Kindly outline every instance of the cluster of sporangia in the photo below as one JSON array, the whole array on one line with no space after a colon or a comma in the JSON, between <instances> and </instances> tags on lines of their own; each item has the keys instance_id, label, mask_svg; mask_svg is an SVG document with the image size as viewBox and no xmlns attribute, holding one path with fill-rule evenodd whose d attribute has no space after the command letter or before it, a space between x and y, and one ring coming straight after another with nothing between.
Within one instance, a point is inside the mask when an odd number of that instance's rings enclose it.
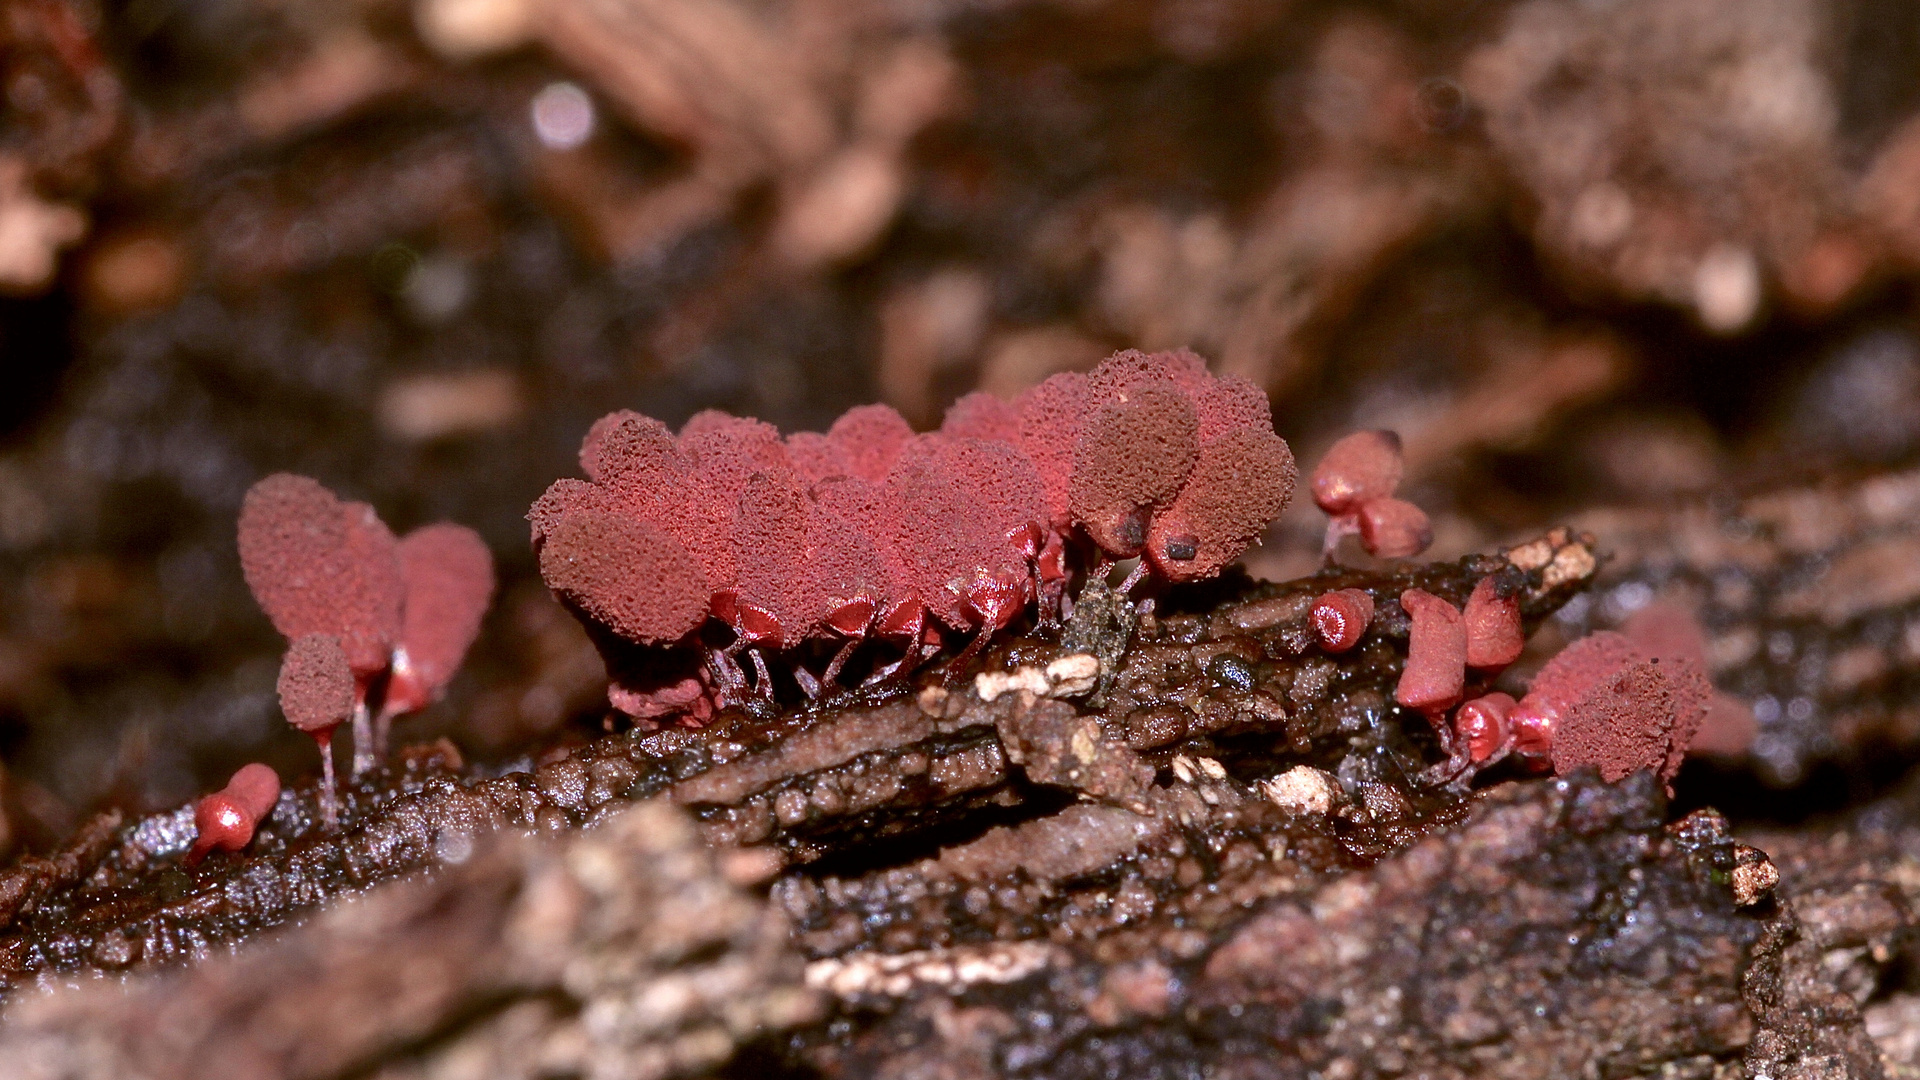
<instances>
[{"instance_id":1,"label":"cluster of sporangia","mask_svg":"<svg viewBox=\"0 0 1920 1080\"><path fill-rule=\"evenodd\" d=\"M355 776L384 759L392 720L434 702L452 678L477 635L495 586L491 554L476 532L452 523L431 524L397 539L368 504L344 502L313 479L285 473L268 476L248 490L239 518L238 543L245 580L277 630L289 640L277 686L288 723L316 739L323 762L322 812L329 825L337 819L337 794L331 751L332 734L342 723L353 722ZM214 847L235 851L247 845L259 820L273 809L279 790L279 779L267 765L251 764L238 771L224 791L202 798L197 810L198 837L189 857L196 860Z\"/></svg>"},{"instance_id":2,"label":"cluster of sporangia","mask_svg":"<svg viewBox=\"0 0 1920 1080\"><path fill-rule=\"evenodd\" d=\"M1249 381L1214 376L1188 351L1148 355L1128 350L1084 374L1056 374L1011 404L979 392L960 399L936 432L917 435L893 409L877 404L848 411L824 434L782 435L768 424L708 410L691 418L676 435L658 421L624 410L595 423L579 456L589 480L561 479L531 508L532 537L546 582L601 638L613 677L612 702L629 715L706 717L716 705L774 700L768 653L778 654L809 697L835 685L860 642L877 639L893 656L872 674L878 680L920 664L941 650L944 630L974 636L956 665L1037 602L1043 624L1062 616L1066 583L1076 568L1100 572L1117 560L1141 559L1124 592L1149 572L1175 583L1212 577L1241 554L1288 503L1295 475L1291 453L1272 429L1266 395ZM619 655L626 646L665 647L694 662L639 674ZM835 650L817 679L802 660L813 641ZM731 632L719 641L706 635L710 618Z\"/></svg>"},{"instance_id":3,"label":"cluster of sporangia","mask_svg":"<svg viewBox=\"0 0 1920 1080\"><path fill-rule=\"evenodd\" d=\"M858 646L871 639L893 654L868 679L884 681L939 654L948 632L973 635L955 666L1035 605L1043 627L1070 613L1069 581L1107 575L1119 560L1139 559L1119 591L1125 596L1148 574L1172 583L1209 579L1239 557L1288 504L1296 474L1289 447L1273 432L1265 394L1243 379L1213 377L1194 354L1121 352L1085 374L1056 374L1011 404L978 392L958 400L937 432L919 434L883 404L851 409L826 432L787 436L759 421L703 411L675 432L630 410L603 417L586 436L579 458L589 480L557 480L528 513L543 578L594 634L609 662L611 703L628 715L703 721L719 706L773 703L771 652L809 697L834 687ZM246 581L277 629L290 640L278 686L287 721L316 738L323 759L322 815L337 817L330 737L351 719L356 775L384 757L390 722L438 697L472 644L495 587L490 553L472 530L443 522L396 539L368 504L343 502L313 479L276 473L247 492L238 541ZM1596 766L1611 780L1645 767L1672 778L1713 693L1692 656L1655 654L1606 631L1574 643L1546 665L1521 701L1497 692L1462 701L1468 668L1488 678L1518 658L1525 644L1515 580L1489 575L1474 587L1463 610L1417 587L1397 598L1412 627L1397 702L1430 718L1450 755L1436 775L1456 779L1512 755L1534 768ZM1403 471L1399 440L1390 432L1359 432L1333 445L1311 480L1316 503L1330 515L1326 551L1351 534L1375 557L1411 558L1432 542L1427 516L1394 495ZM279 777L255 763L199 803L191 860L244 847L279 795ZM1356 647L1375 618L1371 594L1348 588L1317 597L1309 616L1320 646L1336 654ZM816 642L833 652L818 678L803 662Z\"/></svg>"},{"instance_id":4,"label":"cluster of sporangia","mask_svg":"<svg viewBox=\"0 0 1920 1080\"><path fill-rule=\"evenodd\" d=\"M1075 575L1104 576L1117 560L1140 560L1120 590L1125 595L1148 573L1171 583L1211 578L1239 556L1287 505L1296 475L1290 450L1272 430L1266 396L1246 380L1213 377L1195 354L1120 352L1085 374L1057 374L1010 404L980 392L958 400L937 431L918 435L888 406L868 405L847 412L826 432L782 436L769 424L710 411L696 415L678 432L630 410L604 416L585 437L579 458L588 480L557 480L528 514L544 579L596 635L609 661L611 703L631 716L704 720L718 706L773 699L772 671L784 668L810 698L833 687L859 644L876 639L894 654L871 675L884 680L939 653L946 632L973 635L955 667L1035 603L1041 625L1057 622L1071 605L1064 588ZM1611 775L1651 765L1670 778L1704 707L1703 679L1687 659L1650 659L1619 635L1595 635L1549 664L1523 702L1498 692L1462 702L1468 667L1489 678L1519 657L1525 641L1513 580L1484 578L1461 610L1419 588L1398 598L1411 621L1409 656L1396 698L1433 721L1451 755L1441 772L1453 777L1513 755L1562 768L1594 763ZM1394 495L1403 470L1399 440L1390 432L1359 432L1334 444L1311 480L1316 503L1330 515L1326 552L1351 534L1375 557L1406 558L1425 550L1433 536L1426 514ZM1335 653L1355 647L1373 619L1373 598L1356 589L1319 597L1311 616L1322 646ZM804 663L814 642L833 649L820 677Z\"/></svg>"},{"instance_id":5,"label":"cluster of sporangia","mask_svg":"<svg viewBox=\"0 0 1920 1080\"><path fill-rule=\"evenodd\" d=\"M1462 701L1468 668L1490 678L1520 657L1525 633L1514 585L1491 575L1477 582L1462 610L1423 589L1407 589L1398 600L1411 622L1408 657L1396 689L1396 701L1429 717L1450 754L1436 775L1451 778L1488 766L1512 754L1529 767L1551 766L1557 773L1593 765L1610 781L1649 767L1671 782L1714 694L1696 658L1674 649L1646 650L1621 634L1602 631L1572 643L1544 666L1521 701L1501 691ZM1371 553L1388 558L1415 555L1432 541L1427 518L1418 508L1391 497L1403 472L1399 440L1391 432L1351 434L1332 446L1311 479L1315 501L1330 517L1326 550L1331 553L1341 536L1357 533ZM1317 639L1329 652L1343 652L1357 645L1374 615L1374 602L1367 592L1347 588L1318 597L1309 614Z\"/></svg>"}]
</instances>

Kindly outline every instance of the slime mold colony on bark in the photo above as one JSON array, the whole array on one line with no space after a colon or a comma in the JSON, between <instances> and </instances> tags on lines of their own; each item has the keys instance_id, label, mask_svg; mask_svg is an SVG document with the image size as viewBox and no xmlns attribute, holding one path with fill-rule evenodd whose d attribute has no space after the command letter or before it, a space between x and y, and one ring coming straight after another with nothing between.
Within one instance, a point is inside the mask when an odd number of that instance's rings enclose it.
<instances>
[{"instance_id":1,"label":"slime mold colony on bark","mask_svg":"<svg viewBox=\"0 0 1920 1080\"><path fill-rule=\"evenodd\" d=\"M293 643L283 664L282 696L290 723L316 736L329 780L323 798L332 803L331 733L338 723L353 720L355 775L365 772L385 756L388 730L394 717L424 708L442 694L476 636L495 587L491 556L478 534L450 522L426 526L397 541L369 504L344 502L315 480L282 472L262 479L247 492L238 523L238 547L247 584L275 627ZM324 647L339 655L345 675L346 712L337 719L324 720L308 690L321 670Z\"/></svg>"},{"instance_id":2,"label":"slime mold colony on bark","mask_svg":"<svg viewBox=\"0 0 1920 1080\"><path fill-rule=\"evenodd\" d=\"M884 643L870 683L913 669L941 650L945 631L973 635L954 667L1037 604L1040 628L1058 623L1069 583L1104 578L1116 559L1139 558L1120 596L1149 574L1172 584L1211 578L1242 553L1287 503L1295 474L1290 453L1272 429L1265 399L1250 383L1212 377L1194 354L1122 352L1085 374L1055 375L1011 404L979 392L958 400L937 432L918 436L886 405L851 409L826 432L782 436L767 424L710 411L692 417L678 434L639 413L615 412L595 424L580 449L587 480L557 480L528 513L542 571L553 591L590 627L609 663L611 703L636 719L681 716L694 725L735 703L772 716L774 671L787 671L809 698L834 687L862 641ZM1433 777L1462 783L1516 751L1523 768L1597 766L1611 778L1644 766L1670 777L1692 731L1696 675L1684 660L1641 672L1637 653L1618 664L1606 640L1578 645L1522 704L1486 685L1522 653L1521 568L1511 563L1450 600L1416 587L1384 598L1350 587L1321 594L1310 608L1314 641L1330 655L1354 650L1375 627L1376 603L1400 606L1389 622L1410 629L1395 701L1431 721L1447 756ZM1314 499L1330 516L1328 549L1350 532L1376 557L1405 558L1427 547L1432 532L1420 508L1392 497L1403 473L1398 436L1373 430L1339 439L1313 474ZM1563 687L1570 666L1583 673L1578 688ZM832 652L817 678L807 660Z\"/></svg>"},{"instance_id":3,"label":"slime mold colony on bark","mask_svg":"<svg viewBox=\"0 0 1920 1080\"><path fill-rule=\"evenodd\" d=\"M876 681L917 666L941 650L944 630L971 635L962 662L1037 602L1043 626L1060 618L1065 587L1075 573L1104 574L1115 559L1141 559L1123 593L1149 573L1172 583L1211 578L1243 552L1288 503L1295 475L1291 453L1272 429L1264 394L1245 380L1213 377L1191 352L1144 354L1128 350L1084 374L1057 374L1010 404L977 392L958 401L938 432L916 436L895 411L877 404L850 410L825 433L782 437L768 425L709 411L691 418L676 436L658 422L630 411L611 414L594 425L580 451L588 482L560 479L528 514L543 574L557 595L589 625L609 659L614 704L636 718L684 713L703 721L716 705L775 703L768 654L781 659L810 698L833 686L860 642L877 638L892 655L873 667ZM812 642L838 643L821 677L809 672L799 651ZM653 654L634 659L630 647L674 646L680 667ZM732 632L715 643L701 634L710 617Z\"/></svg>"},{"instance_id":4,"label":"slime mold colony on bark","mask_svg":"<svg viewBox=\"0 0 1920 1080\"><path fill-rule=\"evenodd\" d=\"M1405 590L1398 602L1410 621L1406 659L1394 697L1399 704L1428 716L1449 758L1433 768L1431 779L1466 779L1514 754L1526 772L1549 767L1560 776L1591 766L1610 782L1644 769L1653 771L1670 784L1716 696L1697 658L1680 653L1658 654L1617 633L1602 632L1574 641L1545 665L1519 703L1505 692L1487 692L1461 702L1471 671L1488 678L1519 657L1525 642L1514 580L1491 574L1475 583L1463 612L1444 599L1418 588ZM1337 593L1320 597L1315 606L1316 630L1323 606L1329 615Z\"/></svg>"},{"instance_id":5,"label":"slime mold colony on bark","mask_svg":"<svg viewBox=\"0 0 1920 1080\"><path fill-rule=\"evenodd\" d=\"M1036 610L1040 629L1053 629L1070 610L1068 585L1107 577L1116 559L1139 561L1116 595L1124 599L1145 576L1176 584L1217 576L1285 508L1296 476L1290 451L1272 429L1264 395L1243 380L1212 377L1194 354L1122 352L1085 374L1057 374L1010 404L978 392L958 400L938 431L918 436L886 405L851 409L826 432L783 436L766 423L704 411L675 432L637 412L614 412L591 427L579 456L588 480L557 480L528 513L542 576L592 632L609 664L611 704L635 718L680 716L697 725L725 705L744 704L763 716L775 710L774 671L787 671L808 698L838 686L862 642L881 643L866 680L881 683L938 655L950 634L970 635L956 669L998 632ZM277 628L292 640L281 684L288 718L322 745L325 817L336 816L329 742L337 725L353 720L356 775L383 758L389 722L439 696L474 639L494 588L490 555L477 536L456 524L430 525L398 541L367 504L344 502L311 478L276 473L249 490L240 519L240 551L248 583ZM1430 720L1448 756L1435 775L1463 782L1514 751L1525 766L1597 766L1610 778L1647 766L1670 778L1696 725L1702 682L1691 660L1620 653L1605 639L1575 647L1518 706L1486 685L1523 647L1517 560L1460 595L1438 596L1416 587L1386 597L1336 587L1311 605L1313 640L1330 655L1356 649L1376 628L1376 604L1397 605L1391 637L1410 631L1395 700ZM1332 516L1328 543L1351 531L1375 556L1401 558L1424 549L1432 533L1421 510L1391 497L1403 473L1396 435L1361 432L1338 441L1313 474L1315 501ZM245 844L227 792L208 797L208 846Z\"/></svg>"},{"instance_id":6,"label":"slime mold colony on bark","mask_svg":"<svg viewBox=\"0 0 1920 1080\"><path fill-rule=\"evenodd\" d=\"M1526 643L1517 595L1516 565L1476 581L1462 608L1421 589L1408 589L1397 599L1410 624L1408 655L1394 697L1400 705L1424 713L1433 723L1449 759L1434 768L1435 778L1466 780L1514 752L1527 768L1549 763L1557 773L1594 765L1611 781L1647 767L1672 780L1712 692L1699 672L1699 648L1662 659L1637 649L1617 634L1578 641L1542 673L1531 693L1517 705L1508 693L1488 693L1461 704L1469 670L1493 676L1520 657ZM1360 431L1336 441L1312 475L1315 503L1330 515L1324 551L1330 561L1341 537L1357 534L1367 552L1381 558L1403 558L1424 550L1433 537L1425 514L1416 506L1391 497L1403 474L1399 438L1391 431ZM1316 635L1323 648L1336 653L1355 647L1372 610L1361 616L1360 598L1335 591L1318 598L1312 611Z\"/></svg>"}]
</instances>

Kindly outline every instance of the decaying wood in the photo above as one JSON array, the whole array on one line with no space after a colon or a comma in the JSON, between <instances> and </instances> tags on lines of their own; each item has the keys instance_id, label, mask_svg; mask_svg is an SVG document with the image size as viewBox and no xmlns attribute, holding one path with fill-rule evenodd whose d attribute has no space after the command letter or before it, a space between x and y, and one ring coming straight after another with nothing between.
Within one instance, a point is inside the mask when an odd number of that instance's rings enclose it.
<instances>
[{"instance_id":1,"label":"decaying wood","mask_svg":"<svg viewBox=\"0 0 1920 1080\"><path fill-rule=\"evenodd\" d=\"M240 953L117 986L108 980L17 1001L6 1016L3 1054L13 1077L325 1077L351 1074L375 1060L409 1061L408 1047L427 1044L440 1070L468 1059L499 1063L479 1075L693 1076L727 1060L741 1041L819 1018L820 996L807 989L780 917L725 876L724 857L702 844L688 821L666 804L654 801L613 816L603 828L543 842L538 836L494 837L466 855L444 859L440 872L339 902L291 934Z\"/></svg>"},{"instance_id":2,"label":"decaying wood","mask_svg":"<svg viewBox=\"0 0 1920 1080\"><path fill-rule=\"evenodd\" d=\"M1506 555L1374 572L1333 570L1287 585L1248 586L1215 607L1144 618L1099 710L1083 711L1066 702L1096 685L1084 658L1041 640L1017 640L992 652L973 675L930 676L917 691L895 690L890 700L833 702L766 721L730 712L706 730L612 736L535 770L496 777L462 776L452 752L415 754L398 774L350 788L340 831L323 829L310 787L286 792L246 856L185 868L177 858L191 840L190 808L130 823L67 874L25 894L7 914L15 924L0 940L0 976L15 984L35 972L111 969L181 959L287 921L337 895L450 859L501 828L563 829L599 821L625 805L661 793L691 810L709 842L732 846L769 845L797 864L942 828L963 830L980 813L1031 815L1075 794L1135 811L1146 809L1153 776L1181 754L1220 760L1252 780L1301 762L1400 793L1395 798L1428 814L1458 802L1458 793L1415 786L1431 737L1424 722L1392 705L1392 689L1404 659L1406 619L1383 615L1361 646L1331 658L1314 646L1305 618L1313 597L1333 587L1372 589L1379 610L1397 612L1397 595L1414 584L1460 604L1479 578L1514 565L1524 576L1523 613L1533 625L1585 585L1597 565L1588 540L1560 531ZM1374 858L1398 843L1355 837L1354 852Z\"/></svg>"},{"instance_id":3,"label":"decaying wood","mask_svg":"<svg viewBox=\"0 0 1920 1080\"><path fill-rule=\"evenodd\" d=\"M1869 979L1893 966L1913 920L1884 877L1800 849L1786 874L1707 811L1671 823L1655 780L1507 779L1473 793L1416 779L1437 750L1423 720L1391 705L1407 628L1387 616L1357 649L1331 658L1309 646L1304 616L1313 596L1339 586L1372 590L1384 611L1411 584L1459 602L1487 572L1523 573L1527 626L1536 627L1599 572L1591 539L1564 531L1497 556L1376 572L1333 570L1302 581L1179 597L1139 623L1094 708L1098 657L1034 638L1008 641L970 670L872 700L849 699L763 721L726 713L708 730L618 734L527 773L480 777L445 752L414 754L388 787L356 791L341 834L319 833L309 790L287 794L250 856L211 858L195 876L175 865L187 833L180 813L108 827L17 909L6 939L15 984L0 1022L0 1052L32 1076L696 1076L724 1064L829 1076L1092 1076L1206 1068L1223 1075L1291 1076L1624 1074L1878 1076L1865 1010L1822 972ZM63 990L32 989L27 977L115 971ZM1841 901L1862 891L1887 898L1872 910ZM1805 911L1794 897L1796 870L1811 882Z\"/></svg>"}]
</instances>

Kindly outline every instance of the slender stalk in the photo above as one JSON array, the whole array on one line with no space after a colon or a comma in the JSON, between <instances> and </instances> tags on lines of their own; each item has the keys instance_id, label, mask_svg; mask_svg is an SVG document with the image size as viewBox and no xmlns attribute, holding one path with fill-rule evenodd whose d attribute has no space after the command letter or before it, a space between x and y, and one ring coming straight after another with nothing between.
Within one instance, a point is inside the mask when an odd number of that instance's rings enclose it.
<instances>
[{"instance_id":1,"label":"slender stalk","mask_svg":"<svg viewBox=\"0 0 1920 1080\"><path fill-rule=\"evenodd\" d=\"M339 819L339 806L336 777L331 747L333 730L329 729L313 735L320 751L323 767L323 784L319 793L319 802L324 824L330 830L337 827Z\"/></svg>"},{"instance_id":2,"label":"slender stalk","mask_svg":"<svg viewBox=\"0 0 1920 1080\"><path fill-rule=\"evenodd\" d=\"M352 764L352 775L357 778L373 767L376 762L375 736L364 694L357 693L355 708L352 718L353 751Z\"/></svg>"},{"instance_id":3,"label":"slender stalk","mask_svg":"<svg viewBox=\"0 0 1920 1080\"><path fill-rule=\"evenodd\" d=\"M383 707L382 711L373 717L372 751L375 758L374 764L383 764L389 759L390 733L392 724L396 714L394 709Z\"/></svg>"}]
</instances>

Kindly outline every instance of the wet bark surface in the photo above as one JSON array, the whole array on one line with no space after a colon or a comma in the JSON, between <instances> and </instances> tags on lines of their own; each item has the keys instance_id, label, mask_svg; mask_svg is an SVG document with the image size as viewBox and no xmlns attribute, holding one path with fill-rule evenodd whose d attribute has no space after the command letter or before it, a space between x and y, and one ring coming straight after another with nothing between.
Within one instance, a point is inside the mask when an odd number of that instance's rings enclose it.
<instances>
[{"instance_id":1,"label":"wet bark surface","mask_svg":"<svg viewBox=\"0 0 1920 1080\"><path fill-rule=\"evenodd\" d=\"M1598 569L1587 540L1562 531L1503 555L1383 572L1340 570L1285 585L1239 585L1162 605L1138 627L1097 709L1085 703L1095 681L1043 639L1011 639L965 671L875 700L843 700L767 722L728 713L710 728L616 734L527 771L486 777L445 749L420 751L356 793L339 833L318 830L309 790L285 793L256 849L183 869L184 817L104 818L57 856L10 870L9 991L0 1044L32 1076L361 1076L695 1076L712 1072L837 1076L1801 1076L1881 1076L1866 1017L1893 1024L1911 917L1891 850L1907 828L1886 808L1873 850L1857 850L1843 825L1826 847L1790 840L1784 863L1737 839L1712 810L1675 817L1650 772L1622 783L1490 773L1476 790L1420 776L1438 752L1424 718L1391 706L1406 627L1387 617L1351 652L1327 655L1304 629L1310 599L1333 587L1370 589L1385 608L1410 584L1459 600L1487 573L1522 573L1529 630L1586 587ZM391 1010L365 1007L387 985L421 986Z\"/></svg>"},{"instance_id":2,"label":"wet bark surface","mask_svg":"<svg viewBox=\"0 0 1920 1080\"><path fill-rule=\"evenodd\" d=\"M1546 553L1529 572L1500 555L1371 574L1341 570L1287 585L1223 584L1202 611L1149 615L1140 623L1098 710L1075 706L1093 681L1049 682L1063 649L1042 639L1015 639L989 653L973 671L951 671L763 721L736 711L699 730L638 731L607 737L528 770L493 776L464 768L451 747L421 747L389 770L351 783L339 829L324 829L310 787L285 790L250 851L186 866L180 858L192 840L192 808L125 821L112 814L92 824L53 859L27 861L0 876L0 896L9 900L0 934L0 972L14 986L36 973L107 969L182 959L281 924L340 895L432 865L463 859L475 844L504 829L563 831L596 823L634 802L660 795L690 811L707 841L730 847L763 846L789 863L860 859L869 847L902 851L1051 811L1079 796L1124 818L1167 821L1174 810L1154 782L1161 773L1193 775L1194 759L1249 783L1308 762L1397 807L1379 823L1360 803L1351 835L1328 852L1363 860L1405 844L1427 819L1444 819L1462 792L1414 783L1434 742L1425 720L1392 704L1392 689L1404 660L1406 619L1386 617L1354 650L1331 655L1316 644L1305 621L1312 598L1331 588L1370 587L1384 610L1414 583L1459 600L1490 572L1522 575L1524 613L1534 624L1586 584L1595 566L1588 541L1563 531L1519 551L1522 561Z\"/></svg>"}]
</instances>

